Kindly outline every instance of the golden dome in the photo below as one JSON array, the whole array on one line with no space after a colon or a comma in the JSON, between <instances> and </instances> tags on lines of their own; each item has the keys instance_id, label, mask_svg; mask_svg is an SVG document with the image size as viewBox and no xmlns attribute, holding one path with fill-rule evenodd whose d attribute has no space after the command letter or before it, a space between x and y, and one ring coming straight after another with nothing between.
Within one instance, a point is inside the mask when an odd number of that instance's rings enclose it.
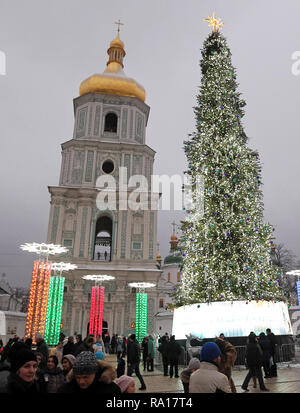
<instances>
[{"instance_id":1,"label":"golden dome","mask_svg":"<svg viewBox=\"0 0 300 413\"><path fill-rule=\"evenodd\" d=\"M79 92L81 96L88 93L100 93L134 97L139 99L144 102L145 100L145 89L133 79L126 76L123 70L123 59L125 55L124 44L119 37L119 31L116 38L111 41L110 46L107 52L109 56L109 61L107 62L107 66L104 72L105 73L92 75L81 83Z\"/></svg>"}]
</instances>

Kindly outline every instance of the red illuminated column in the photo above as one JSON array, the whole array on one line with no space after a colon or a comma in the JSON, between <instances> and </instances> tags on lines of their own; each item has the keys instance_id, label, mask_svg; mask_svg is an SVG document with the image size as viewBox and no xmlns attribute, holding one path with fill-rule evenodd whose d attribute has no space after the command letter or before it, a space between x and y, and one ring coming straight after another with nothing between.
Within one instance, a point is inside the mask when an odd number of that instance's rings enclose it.
<instances>
[{"instance_id":1,"label":"red illuminated column","mask_svg":"<svg viewBox=\"0 0 300 413\"><path fill-rule=\"evenodd\" d=\"M90 316L89 333L94 335L95 339L97 336L102 334L103 309L104 299L104 287L92 287L91 302Z\"/></svg>"}]
</instances>

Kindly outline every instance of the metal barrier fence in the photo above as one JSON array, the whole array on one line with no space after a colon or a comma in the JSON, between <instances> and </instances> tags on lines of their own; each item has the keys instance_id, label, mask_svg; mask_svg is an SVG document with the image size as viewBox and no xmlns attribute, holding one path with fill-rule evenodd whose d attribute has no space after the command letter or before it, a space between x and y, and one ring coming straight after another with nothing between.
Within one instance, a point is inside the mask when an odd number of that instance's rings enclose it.
<instances>
[{"instance_id":1,"label":"metal barrier fence","mask_svg":"<svg viewBox=\"0 0 300 413\"><path fill-rule=\"evenodd\" d=\"M296 353L296 348L295 344L282 344L280 345L276 345L275 351L275 361L276 363L287 362L293 362L297 361ZM246 346L236 346L237 354L237 358L234 365L238 366L245 365Z\"/></svg>"},{"instance_id":2,"label":"metal barrier fence","mask_svg":"<svg viewBox=\"0 0 300 413\"><path fill-rule=\"evenodd\" d=\"M291 363L300 362L300 346L293 344L282 344L280 345L276 345L276 352L275 363ZM246 346L235 346L237 353L237 357L235 362L235 366L245 366ZM181 354L179 360L179 365L187 366L191 357L190 356L185 348L186 347L181 346ZM155 359L157 365L162 364L162 359L161 355L157 350L156 361Z\"/></svg>"}]
</instances>

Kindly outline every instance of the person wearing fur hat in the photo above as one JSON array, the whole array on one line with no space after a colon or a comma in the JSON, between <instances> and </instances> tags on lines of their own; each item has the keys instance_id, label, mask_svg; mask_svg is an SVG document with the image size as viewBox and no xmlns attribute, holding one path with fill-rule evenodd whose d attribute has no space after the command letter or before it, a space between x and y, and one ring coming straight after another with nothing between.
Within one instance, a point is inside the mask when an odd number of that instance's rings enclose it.
<instances>
[{"instance_id":1,"label":"person wearing fur hat","mask_svg":"<svg viewBox=\"0 0 300 413\"><path fill-rule=\"evenodd\" d=\"M135 393L135 383L133 378L129 376L125 375L120 376L115 382L120 388L122 394L125 393Z\"/></svg>"},{"instance_id":2,"label":"person wearing fur hat","mask_svg":"<svg viewBox=\"0 0 300 413\"><path fill-rule=\"evenodd\" d=\"M9 356L11 367L11 371L4 386L0 389L0 393L19 394L29 393L31 394L40 393L41 391L38 383L35 379L36 372L37 368L37 360L35 354L24 345L25 344L20 342L15 344L11 350Z\"/></svg>"},{"instance_id":3,"label":"person wearing fur hat","mask_svg":"<svg viewBox=\"0 0 300 413\"><path fill-rule=\"evenodd\" d=\"M189 363L188 368L183 370L180 375L184 390L184 393L189 393L189 387L190 377L192 373L200 368L200 360L197 358L195 357L191 359Z\"/></svg>"},{"instance_id":4,"label":"person wearing fur hat","mask_svg":"<svg viewBox=\"0 0 300 413\"><path fill-rule=\"evenodd\" d=\"M106 393L117 394L121 394L120 388L113 382L116 376L115 369L109 364L102 361L98 361L95 355L89 351L84 351L79 353L74 362L71 376L69 382L65 383L58 389L58 393L76 393L80 394L91 393L101 394Z\"/></svg>"},{"instance_id":5,"label":"person wearing fur hat","mask_svg":"<svg viewBox=\"0 0 300 413\"><path fill-rule=\"evenodd\" d=\"M189 393L213 393L218 392L231 393L231 390L228 379L224 374L219 372L219 367L221 360L221 352L217 344L213 342L208 342L203 345L201 350L200 357L200 368L191 374L190 379L189 389Z\"/></svg>"}]
</instances>

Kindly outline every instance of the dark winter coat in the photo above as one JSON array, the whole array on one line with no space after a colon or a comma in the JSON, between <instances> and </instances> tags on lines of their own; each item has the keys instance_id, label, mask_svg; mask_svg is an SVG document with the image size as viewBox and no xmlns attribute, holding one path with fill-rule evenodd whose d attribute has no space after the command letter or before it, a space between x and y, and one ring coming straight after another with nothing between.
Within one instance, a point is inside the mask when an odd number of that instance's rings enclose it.
<instances>
[{"instance_id":1,"label":"dark winter coat","mask_svg":"<svg viewBox=\"0 0 300 413\"><path fill-rule=\"evenodd\" d=\"M148 355L148 340L145 338L144 338L141 347L142 345L143 359L144 360L146 360Z\"/></svg>"},{"instance_id":2,"label":"dark winter coat","mask_svg":"<svg viewBox=\"0 0 300 413\"><path fill-rule=\"evenodd\" d=\"M261 348L263 353L262 358L263 362L269 362L271 356L272 348L271 344L269 339L265 336L266 337L260 337L258 341L258 345L259 344Z\"/></svg>"},{"instance_id":3,"label":"dark winter coat","mask_svg":"<svg viewBox=\"0 0 300 413\"><path fill-rule=\"evenodd\" d=\"M271 348L270 349L270 353L273 358L274 358L276 349L276 338L274 334L275 333L270 333L271 334L267 334L266 338L267 336L268 339L270 343Z\"/></svg>"},{"instance_id":4,"label":"dark winter coat","mask_svg":"<svg viewBox=\"0 0 300 413\"><path fill-rule=\"evenodd\" d=\"M33 394L40 393L41 391L38 381L34 380L33 382L29 383L28 383L23 380L15 373L11 372L7 378L7 382L5 386L0 389L0 393L17 394L25 394L23 393Z\"/></svg>"},{"instance_id":5,"label":"dark winter coat","mask_svg":"<svg viewBox=\"0 0 300 413\"><path fill-rule=\"evenodd\" d=\"M254 370L262 367L262 351L258 343L250 343L247 345L246 352L246 363L247 367L251 370Z\"/></svg>"},{"instance_id":6,"label":"dark winter coat","mask_svg":"<svg viewBox=\"0 0 300 413\"><path fill-rule=\"evenodd\" d=\"M44 378L46 385L46 389L47 393L57 393L58 388L64 383L65 379L62 371L63 370L58 367L57 367L53 369L45 369L44 374Z\"/></svg>"},{"instance_id":7,"label":"dark winter coat","mask_svg":"<svg viewBox=\"0 0 300 413\"><path fill-rule=\"evenodd\" d=\"M168 353L168 344L169 342L163 337L161 340L161 342L158 348L158 350L162 355L163 358L167 357Z\"/></svg>"},{"instance_id":8,"label":"dark winter coat","mask_svg":"<svg viewBox=\"0 0 300 413\"><path fill-rule=\"evenodd\" d=\"M128 340L127 347L127 362L131 364L135 364L140 362L140 355L141 349L140 351L140 346L137 340L131 341L132 340Z\"/></svg>"},{"instance_id":9,"label":"dark winter coat","mask_svg":"<svg viewBox=\"0 0 300 413\"><path fill-rule=\"evenodd\" d=\"M63 356L69 354L76 356L75 355L76 346L75 343L69 342L67 342L63 348Z\"/></svg>"},{"instance_id":10,"label":"dark winter coat","mask_svg":"<svg viewBox=\"0 0 300 413\"><path fill-rule=\"evenodd\" d=\"M74 354L72 354L76 357L79 354L84 351L86 351L86 347L83 341L81 340L74 344Z\"/></svg>"},{"instance_id":11,"label":"dark winter coat","mask_svg":"<svg viewBox=\"0 0 300 413\"><path fill-rule=\"evenodd\" d=\"M181 353L181 348L178 342L171 338L170 340L171 341L167 343L167 356L170 363L178 363L179 358Z\"/></svg>"}]
</instances>

